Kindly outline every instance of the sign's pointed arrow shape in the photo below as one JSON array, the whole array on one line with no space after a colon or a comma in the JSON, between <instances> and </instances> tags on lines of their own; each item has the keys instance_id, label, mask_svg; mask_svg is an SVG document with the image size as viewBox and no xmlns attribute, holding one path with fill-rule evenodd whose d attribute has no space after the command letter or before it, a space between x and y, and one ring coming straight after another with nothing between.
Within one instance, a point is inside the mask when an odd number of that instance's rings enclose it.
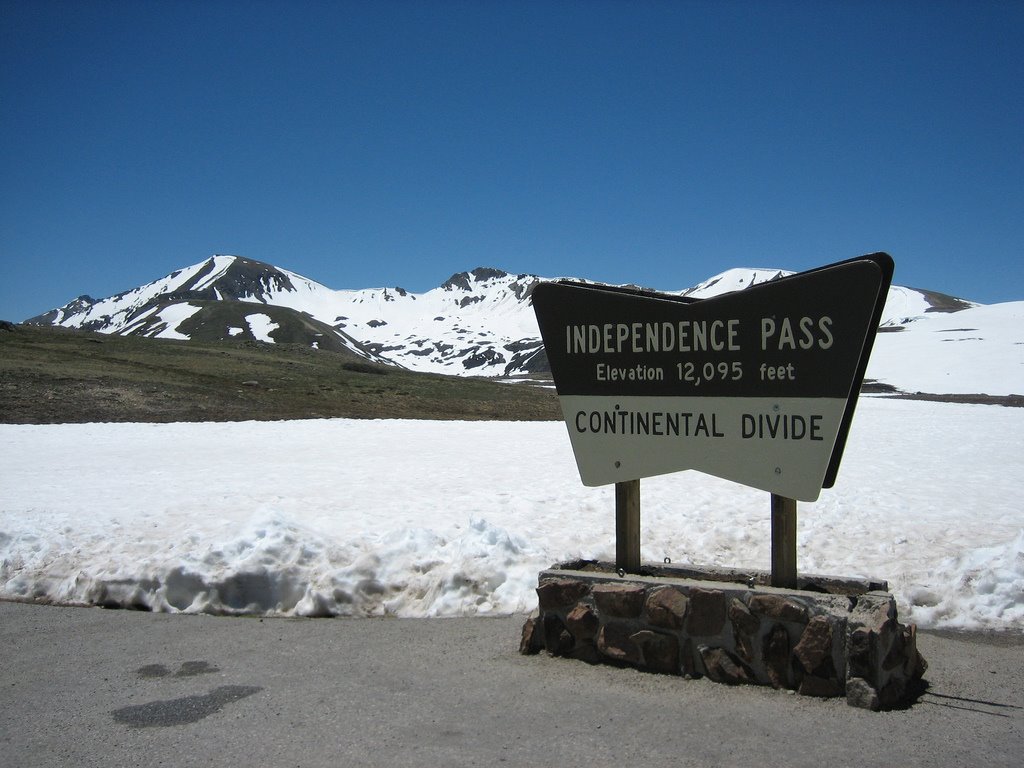
<instances>
[{"instance_id":1,"label":"sign's pointed arrow shape","mask_svg":"<svg viewBox=\"0 0 1024 768\"><path fill-rule=\"evenodd\" d=\"M664 294L570 282L541 283L534 291L533 302L582 481L593 486L694 469L794 499L811 501L834 482L893 271L892 258L879 252L705 300L690 300Z\"/></svg>"}]
</instances>

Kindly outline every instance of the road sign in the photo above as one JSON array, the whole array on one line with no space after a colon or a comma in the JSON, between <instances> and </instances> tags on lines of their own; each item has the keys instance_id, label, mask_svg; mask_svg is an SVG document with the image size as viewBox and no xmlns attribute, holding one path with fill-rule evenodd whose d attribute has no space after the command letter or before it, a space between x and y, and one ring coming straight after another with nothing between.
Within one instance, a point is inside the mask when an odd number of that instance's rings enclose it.
<instances>
[{"instance_id":1,"label":"road sign","mask_svg":"<svg viewBox=\"0 0 1024 768\"><path fill-rule=\"evenodd\" d=\"M543 283L534 290L533 302L582 482L592 487L688 469L695 469L794 499L811 501L834 482L893 270L892 258L879 252L708 299L692 300L664 294L572 282Z\"/></svg>"}]
</instances>

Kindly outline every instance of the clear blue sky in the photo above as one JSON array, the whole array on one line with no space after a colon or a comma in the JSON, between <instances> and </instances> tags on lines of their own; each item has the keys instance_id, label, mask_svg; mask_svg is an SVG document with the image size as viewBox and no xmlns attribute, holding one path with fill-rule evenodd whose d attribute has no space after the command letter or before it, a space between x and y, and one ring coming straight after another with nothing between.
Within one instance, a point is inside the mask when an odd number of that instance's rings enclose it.
<instances>
[{"instance_id":1,"label":"clear blue sky","mask_svg":"<svg viewBox=\"0 0 1024 768\"><path fill-rule=\"evenodd\" d=\"M419 292L474 266L681 289L735 265L800 270L880 249L896 258L896 282L989 302L1024 299L1024 2L957 2L395 2L0 0L0 318L21 320L86 293L98 298L125 290L221 252L273 262L340 289L396 285Z\"/></svg>"}]
</instances>

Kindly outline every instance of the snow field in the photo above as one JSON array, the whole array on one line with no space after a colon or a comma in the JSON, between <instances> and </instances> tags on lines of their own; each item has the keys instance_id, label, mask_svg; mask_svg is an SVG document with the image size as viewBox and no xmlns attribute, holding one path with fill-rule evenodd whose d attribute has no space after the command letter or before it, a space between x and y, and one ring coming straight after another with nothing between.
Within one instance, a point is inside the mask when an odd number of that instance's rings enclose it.
<instances>
[{"instance_id":1,"label":"snow field","mask_svg":"<svg viewBox=\"0 0 1024 768\"><path fill-rule=\"evenodd\" d=\"M904 331L878 333L865 376L893 385L904 392L924 392L940 394L961 394L980 393L992 395L1024 394L1024 302L1009 302L999 304L973 307L951 314L929 314L910 319Z\"/></svg>"},{"instance_id":2,"label":"snow field","mask_svg":"<svg viewBox=\"0 0 1024 768\"><path fill-rule=\"evenodd\" d=\"M312 421L175 424L0 425L0 597L226 614L448 616L521 612L534 608L537 572L558 561L577 557L614 559L614 488L586 488L580 484L563 423L316 420ZM798 563L801 572L886 578L899 603L901 620L929 628L1024 629L1024 450L1024 410L864 398L858 408L838 483L814 504L799 504ZM642 481L642 553L645 560L768 569L770 560L769 495L692 471Z\"/></svg>"}]
</instances>

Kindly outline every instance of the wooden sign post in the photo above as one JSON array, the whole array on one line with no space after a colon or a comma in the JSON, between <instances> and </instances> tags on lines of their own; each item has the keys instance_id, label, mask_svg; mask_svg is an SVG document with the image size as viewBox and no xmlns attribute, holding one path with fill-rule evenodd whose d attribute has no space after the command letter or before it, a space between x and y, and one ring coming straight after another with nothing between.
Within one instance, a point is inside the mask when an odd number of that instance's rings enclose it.
<instances>
[{"instance_id":1,"label":"wooden sign post","mask_svg":"<svg viewBox=\"0 0 1024 768\"><path fill-rule=\"evenodd\" d=\"M792 589L797 589L797 504L796 500L775 494L771 494L771 586Z\"/></svg>"},{"instance_id":2,"label":"wooden sign post","mask_svg":"<svg viewBox=\"0 0 1024 768\"><path fill-rule=\"evenodd\" d=\"M640 572L640 480L617 482L615 487L616 509L616 569L628 573L636 574Z\"/></svg>"}]
</instances>

